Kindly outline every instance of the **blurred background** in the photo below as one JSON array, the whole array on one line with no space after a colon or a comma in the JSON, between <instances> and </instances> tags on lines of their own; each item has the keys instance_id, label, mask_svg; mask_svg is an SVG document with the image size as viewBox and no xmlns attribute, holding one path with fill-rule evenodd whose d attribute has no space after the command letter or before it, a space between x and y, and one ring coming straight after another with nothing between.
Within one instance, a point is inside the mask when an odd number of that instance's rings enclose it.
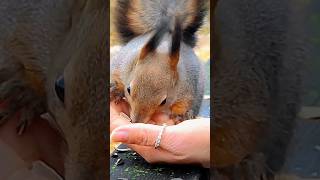
<instances>
[{"instance_id":1,"label":"blurred background","mask_svg":"<svg viewBox=\"0 0 320 180\"><path fill-rule=\"evenodd\" d=\"M306 43L303 48L306 49L307 58L302 60L305 62L305 69L306 69L303 80L304 87L302 101L302 107L292 141L288 151L287 160L283 170L283 175L278 178L280 180L320 180L320 0L294 0L300 2L302 7L306 7L306 12L305 33Z\"/></svg>"},{"instance_id":2,"label":"blurred background","mask_svg":"<svg viewBox=\"0 0 320 180\"><path fill-rule=\"evenodd\" d=\"M307 68L306 81L305 83L306 87L306 93L304 99L305 105L314 106L320 106L320 0L300 0L307 4L307 10L308 14L307 23L308 26L307 31L307 35L309 38L310 45L308 55L310 56L310 60L307 64Z\"/></svg>"}]
</instances>

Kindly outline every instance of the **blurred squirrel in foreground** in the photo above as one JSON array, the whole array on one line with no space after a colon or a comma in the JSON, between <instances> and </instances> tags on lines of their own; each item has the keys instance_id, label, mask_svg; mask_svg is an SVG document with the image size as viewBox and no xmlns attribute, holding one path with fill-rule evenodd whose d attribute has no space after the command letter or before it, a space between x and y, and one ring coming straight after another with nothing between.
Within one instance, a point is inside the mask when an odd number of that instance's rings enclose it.
<instances>
[{"instance_id":1,"label":"blurred squirrel in foreground","mask_svg":"<svg viewBox=\"0 0 320 180\"><path fill-rule=\"evenodd\" d=\"M60 147L65 164L65 172L59 172L67 180L75 180L107 179L108 154L106 141L107 133L107 119L108 93L106 89L108 85L108 37L108 2L103 0L65 0L51 1L47 0L33 1L5 0L0 2L0 20L1 24L0 31L0 103L6 103L0 111L0 124L4 123L19 111L21 123L17 130L22 134L24 130L28 130L27 126L34 117L46 113L53 126L59 130L65 141Z\"/></svg>"},{"instance_id":2,"label":"blurred squirrel in foreground","mask_svg":"<svg viewBox=\"0 0 320 180\"><path fill-rule=\"evenodd\" d=\"M306 60L303 27L303 6L299 1L279 0L262 0L258 1L246 0L222 0L217 3L214 16L214 33L213 37L214 43L213 53L214 57L213 72L213 103L214 116L212 134L212 153L211 160L216 170L214 179L230 179L255 180L274 179L276 174L280 170L285 160L286 152L293 131L295 119L300 108L300 100L302 84L303 64Z\"/></svg>"},{"instance_id":3,"label":"blurred squirrel in foreground","mask_svg":"<svg viewBox=\"0 0 320 180\"><path fill-rule=\"evenodd\" d=\"M126 43L114 57L111 57L111 66L110 99L118 102L124 99L130 104L130 117L133 122L149 123L157 113L166 113L174 123L178 123L184 120L194 118L198 113L202 101L204 90L204 77L201 65L192 48L196 45L196 32L202 24L203 19L206 14L207 2L203 0L139 0L135 1L131 0L118 0L115 22L117 30L123 42Z\"/></svg>"}]
</instances>

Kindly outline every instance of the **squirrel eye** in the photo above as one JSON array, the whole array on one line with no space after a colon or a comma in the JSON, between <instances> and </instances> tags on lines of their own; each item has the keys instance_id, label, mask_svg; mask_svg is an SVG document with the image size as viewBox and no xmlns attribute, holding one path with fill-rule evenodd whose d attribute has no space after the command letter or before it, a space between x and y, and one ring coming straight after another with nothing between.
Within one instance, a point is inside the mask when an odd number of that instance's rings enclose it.
<instances>
[{"instance_id":1,"label":"squirrel eye","mask_svg":"<svg viewBox=\"0 0 320 180\"><path fill-rule=\"evenodd\" d=\"M57 95L62 102L64 102L64 93L65 95L64 89L65 91L64 86L64 78L65 77L61 76L55 81L55 91Z\"/></svg>"},{"instance_id":2,"label":"squirrel eye","mask_svg":"<svg viewBox=\"0 0 320 180\"><path fill-rule=\"evenodd\" d=\"M164 99L161 103L160 105L162 106L163 105L166 103L166 99Z\"/></svg>"},{"instance_id":3,"label":"squirrel eye","mask_svg":"<svg viewBox=\"0 0 320 180\"><path fill-rule=\"evenodd\" d=\"M127 91L130 96L130 87L131 86L127 87Z\"/></svg>"}]
</instances>

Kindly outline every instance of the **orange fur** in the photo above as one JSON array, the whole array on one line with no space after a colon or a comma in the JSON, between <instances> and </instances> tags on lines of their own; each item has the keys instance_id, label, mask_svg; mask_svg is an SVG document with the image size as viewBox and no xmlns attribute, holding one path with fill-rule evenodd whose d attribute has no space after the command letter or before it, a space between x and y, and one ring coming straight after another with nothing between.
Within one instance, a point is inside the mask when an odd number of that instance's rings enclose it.
<instances>
[{"instance_id":1,"label":"orange fur","mask_svg":"<svg viewBox=\"0 0 320 180\"><path fill-rule=\"evenodd\" d=\"M177 102L172 105L171 106L170 108L173 113L173 114L180 115L184 115L190 107L190 103L186 101L179 101Z\"/></svg>"},{"instance_id":2,"label":"orange fur","mask_svg":"<svg viewBox=\"0 0 320 180\"><path fill-rule=\"evenodd\" d=\"M145 58L148 54L150 50L149 50L148 46L144 46L141 51L140 54L139 61L145 59Z\"/></svg>"},{"instance_id":3,"label":"orange fur","mask_svg":"<svg viewBox=\"0 0 320 180\"><path fill-rule=\"evenodd\" d=\"M39 78L42 76L40 75L39 74L39 73L31 71L27 71L26 69L25 74L25 78L28 84L30 84L30 87L39 95L45 95L45 89L43 79Z\"/></svg>"},{"instance_id":4,"label":"orange fur","mask_svg":"<svg viewBox=\"0 0 320 180\"><path fill-rule=\"evenodd\" d=\"M171 54L170 59L170 66L171 68L174 72L177 71L177 65L179 61L180 56L179 53L180 52L175 52L177 53Z\"/></svg>"},{"instance_id":5,"label":"orange fur","mask_svg":"<svg viewBox=\"0 0 320 180\"><path fill-rule=\"evenodd\" d=\"M123 83L122 82L121 77L120 79L120 74L117 70L116 72L114 72L112 76L112 80L115 84L117 89L121 91L124 91L125 87Z\"/></svg>"}]
</instances>

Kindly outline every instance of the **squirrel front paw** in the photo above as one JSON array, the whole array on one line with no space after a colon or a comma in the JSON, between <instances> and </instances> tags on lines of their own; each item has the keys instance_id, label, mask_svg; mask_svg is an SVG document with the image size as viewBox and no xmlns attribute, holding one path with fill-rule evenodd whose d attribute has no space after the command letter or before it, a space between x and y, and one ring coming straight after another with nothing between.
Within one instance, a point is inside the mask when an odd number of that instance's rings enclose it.
<instances>
[{"instance_id":1,"label":"squirrel front paw","mask_svg":"<svg viewBox=\"0 0 320 180\"><path fill-rule=\"evenodd\" d=\"M27 127L32 121L34 118L40 116L45 110L42 105L42 101L40 100L34 100L28 106L24 106L21 110L20 113L19 123L16 129L18 134L20 135L24 132Z\"/></svg>"},{"instance_id":2,"label":"squirrel front paw","mask_svg":"<svg viewBox=\"0 0 320 180\"><path fill-rule=\"evenodd\" d=\"M181 122L186 120L193 119L195 118L194 114L192 110L188 110L186 113L181 115L177 114L172 114L170 115L170 119L174 121L175 125L176 124L182 123Z\"/></svg>"},{"instance_id":3,"label":"squirrel front paw","mask_svg":"<svg viewBox=\"0 0 320 180\"><path fill-rule=\"evenodd\" d=\"M43 111L44 110L39 110L43 108L43 106L39 106L39 105L35 103L38 100L35 100L35 102L21 107L22 106L16 106L9 104L8 106L0 108L0 126L4 124L10 119L14 116L15 116L17 112L20 112L19 121L19 122L16 129L18 134L21 135L36 116L40 115Z\"/></svg>"},{"instance_id":4,"label":"squirrel front paw","mask_svg":"<svg viewBox=\"0 0 320 180\"><path fill-rule=\"evenodd\" d=\"M124 92L124 85L121 80L118 74L119 73L113 73L112 78L111 76L110 89L110 102L114 101L117 104L125 97Z\"/></svg>"},{"instance_id":5,"label":"squirrel front paw","mask_svg":"<svg viewBox=\"0 0 320 180\"><path fill-rule=\"evenodd\" d=\"M0 108L0 125L2 125L14 116L15 116L17 112L20 112L19 123L17 127L17 132L20 136L24 132L27 126L32 120L34 118L44 112L46 107L44 102L42 98L36 95L32 90L27 88L17 81L10 80L0 84L0 102L4 103Z\"/></svg>"},{"instance_id":6,"label":"squirrel front paw","mask_svg":"<svg viewBox=\"0 0 320 180\"><path fill-rule=\"evenodd\" d=\"M120 103L125 96L123 90L119 89L119 88L116 83L111 83L110 86L110 102L114 101L116 104Z\"/></svg>"}]
</instances>

